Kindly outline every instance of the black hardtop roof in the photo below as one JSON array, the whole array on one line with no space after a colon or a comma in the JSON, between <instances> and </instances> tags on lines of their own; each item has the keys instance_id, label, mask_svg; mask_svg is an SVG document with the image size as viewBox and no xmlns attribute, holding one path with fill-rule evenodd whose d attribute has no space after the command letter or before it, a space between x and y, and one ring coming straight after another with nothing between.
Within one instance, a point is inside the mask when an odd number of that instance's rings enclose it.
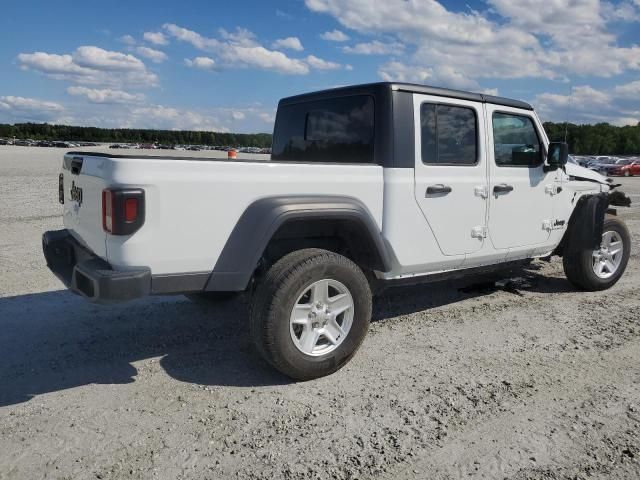
<instances>
[{"instance_id":1,"label":"black hardtop roof","mask_svg":"<svg viewBox=\"0 0 640 480\"><path fill-rule=\"evenodd\" d=\"M501 97L477 93L431 86L407 83L387 82L373 83L342 87L307 93L281 99L279 105L288 105L307 101L346 95L368 94L373 95L385 90L394 91L400 91L452 98L506 106L530 110L534 110L531 105L522 101Z\"/></svg>"}]
</instances>

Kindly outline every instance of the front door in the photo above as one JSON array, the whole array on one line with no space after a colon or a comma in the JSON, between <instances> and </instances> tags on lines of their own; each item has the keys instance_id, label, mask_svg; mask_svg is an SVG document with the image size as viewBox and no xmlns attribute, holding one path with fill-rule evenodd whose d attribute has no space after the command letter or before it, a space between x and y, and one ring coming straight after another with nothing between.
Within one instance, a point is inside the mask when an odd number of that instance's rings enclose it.
<instances>
[{"instance_id":1,"label":"front door","mask_svg":"<svg viewBox=\"0 0 640 480\"><path fill-rule=\"evenodd\" d=\"M487 104L487 127L489 135L490 165L489 236L494 247L500 249L525 247L543 243L549 238L553 213L552 196L555 174L544 170L544 151L543 136L533 115L511 108Z\"/></svg>"},{"instance_id":2,"label":"front door","mask_svg":"<svg viewBox=\"0 0 640 480\"><path fill-rule=\"evenodd\" d=\"M484 241L487 209L487 168L483 145L485 137L484 109L482 103L436 97L425 95L414 95L414 104L416 135L415 197L429 226L435 237L442 254L450 256L472 253L480 249Z\"/></svg>"}]
</instances>

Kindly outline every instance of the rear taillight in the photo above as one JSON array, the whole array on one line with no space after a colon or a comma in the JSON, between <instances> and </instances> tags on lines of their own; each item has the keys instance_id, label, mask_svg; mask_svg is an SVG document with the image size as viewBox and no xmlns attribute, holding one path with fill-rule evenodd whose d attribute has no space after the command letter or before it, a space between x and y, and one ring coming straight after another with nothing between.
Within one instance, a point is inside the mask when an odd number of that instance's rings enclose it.
<instances>
[{"instance_id":1,"label":"rear taillight","mask_svg":"<svg viewBox=\"0 0 640 480\"><path fill-rule=\"evenodd\" d=\"M59 190L58 188L59 202L60 204L64 204L64 175L61 173L59 176Z\"/></svg>"},{"instance_id":2,"label":"rear taillight","mask_svg":"<svg viewBox=\"0 0 640 480\"><path fill-rule=\"evenodd\" d=\"M144 190L140 189L105 189L102 193L102 219L103 229L107 232L113 235L130 235L134 233L144 224L145 218L145 213Z\"/></svg>"}]
</instances>

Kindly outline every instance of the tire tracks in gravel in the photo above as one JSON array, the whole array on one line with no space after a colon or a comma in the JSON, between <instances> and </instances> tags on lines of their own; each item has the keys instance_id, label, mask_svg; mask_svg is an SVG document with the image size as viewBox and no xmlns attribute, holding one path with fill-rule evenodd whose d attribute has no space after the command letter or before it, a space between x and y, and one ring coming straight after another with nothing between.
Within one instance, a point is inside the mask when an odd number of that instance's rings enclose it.
<instances>
[{"instance_id":1,"label":"tire tracks in gravel","mask_svg":"<svg viewBox=\"0 0 640 480\"><path fill-rule=\"evenodd\" d=\"M627 389L626 397L640 399L640 368L633 362L640 354L640 339L636 339L620 347L600 355L601 362L586 361L578 365L571 365L571 371L555 389L540 392L531 397L526 403L488 419L484 418L457 432L441 447L425 451L422 459L380 478L466 478L472 474L479 478L580 478L580 474L589 475L596 473L611 475L616 471L616 478L626 475L640 476L639 443L640 416L637 405L611 404L609 390L598 392L598 388L610 386L615 383L618 389ZM588 410L571 416L566 410L585 409L586 404ZM588 432L602 427L607 424L606 432ZM609 439L614 446L606 445L605 439ZM606 462L598 462L598 455ZM566 465L558 470L557 464ZM635 367L629 372L629 364Z\"/></svg>"},{"instance_id":2,"label":"tire tracks in gravel","mask_svg":"<svg viewBox=\"0 0 640 480\"><path fill-rule=\"evenodd\" d=\"M470 318L506 317L518 311L523 317L539 315L540 309L547 308L550 321L558 320L567 334L564 342L540 342L540 338L534 337L523 358L532 359L532 348L551 354L549 365L535 364L536 374L532 379L536 387L533 395L520 405L503 413L490 412L477 418L467 417L471 425L455 431L442 446L428 446L418 455L422 460L409 462L411 466L391 470L387 478L459 478L475 475L479 478L506 478L528 472L522 478L537 476L541 478L573 478L574 473L600 472L605 475L615 470L633 477L640 475L638 460L638 437L626 431L636 432L639 426L637 415L615 422L620 415L607 418L607 422L617 427L593 441L579 443L580 447L572 446L572 439L566 436L566 425L553 425L567 415L567 410L576 407L581 394L583 400L592 404L583 415L604 410L602 403L609 400L606 394L594 403L591 390L600 385L621 387L629 390L624 398L640 398L640 371L636 360L640 353L639 335L640 303L633 280L620 284L615 290L615 303L611 303L612 292L563 294L560 307L545 296L525 292L523 297L505 298L501 301L483 301L481 306L449 306L428 314L432 326L452 320L463 322ZM577 466L572 458L586 449L614 459L603 463L590 457ZM561 448L554 440L552 432L561 432L565 437ZM617 436L633 446L620 449L615 447ZM567 465L559 477L554 476L558 464ZM396 327L396 318L388 325L383 324L377 330ZM540 468L545 462L551 465L550 469ZM572 349L578 349L584 353L576 355ZM558 402L564 398L566 404L559 406ZM531 464L530 470L521 466ZM444 331L433 335L447 335ZM623 412L626 406L617 406ZM512 385L519 383L514 379Z\"/></svg>"}]
</instances>

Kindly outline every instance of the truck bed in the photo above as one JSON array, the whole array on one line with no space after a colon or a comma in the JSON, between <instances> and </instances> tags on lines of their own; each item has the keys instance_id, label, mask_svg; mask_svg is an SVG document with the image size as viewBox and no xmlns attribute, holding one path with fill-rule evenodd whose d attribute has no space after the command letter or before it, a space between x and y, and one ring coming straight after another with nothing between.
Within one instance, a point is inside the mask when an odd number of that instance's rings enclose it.
<instances>
[{"instance_id":1,"label":"truck bed","mask_svg":"<svg viewBox=\"0 0 640 480\"><path fill-rule=\"evenodd\" d=\"M240 160L227 160L225 152L212 151L200 152L172 151L166 155L144 155L151 151L121 150L113 153L97 148L92 151L67 152L61 172L64 176L65 208L64 223L78 242L120 270L127 270L148 267L154 275L173 275L188 272L211 272L232 230L247 207L262 198L278 195L351 195L367 207L380 232L382 228L383 168L377 165L332 164L267 161L270 155L248 155ZM108 235L102 230L100 205L102 189L115 187L144 189L146 220L141 229L131 236ZM70 196L70 188L74 185L83 190L82 206ZM72 173L74 161L82 165L78 173Z\"/></svg>"}]
</instances>

